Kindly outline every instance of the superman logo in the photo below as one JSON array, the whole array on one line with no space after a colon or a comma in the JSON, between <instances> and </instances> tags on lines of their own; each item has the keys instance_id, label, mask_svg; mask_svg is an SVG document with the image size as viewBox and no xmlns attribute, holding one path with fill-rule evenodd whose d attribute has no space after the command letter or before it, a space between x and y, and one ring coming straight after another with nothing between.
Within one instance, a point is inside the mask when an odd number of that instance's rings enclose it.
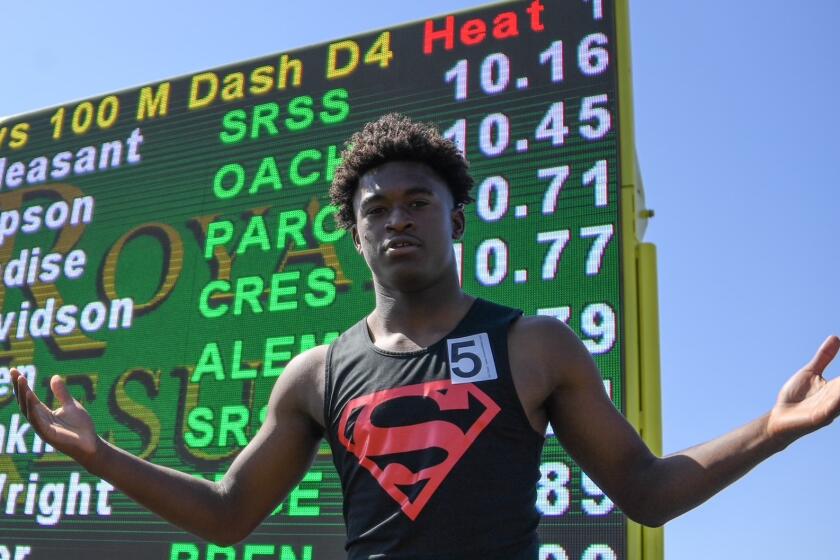
<instances>
[{"instance_id":1,"label":"superman logo","mask_svg":"<svg viewBox=\"0 0 840 560\"><path fill-rule=\"evenodd\" d=\"M411 520L415 520L433 495L465 453L501 409L492 399L473 384L452 384L448 379L381 391L352 400L345 407L340 420L338 434L341 444L358 459L359 463L371 473L388 495L392 497Z\"/></svg>"}]
</instances>

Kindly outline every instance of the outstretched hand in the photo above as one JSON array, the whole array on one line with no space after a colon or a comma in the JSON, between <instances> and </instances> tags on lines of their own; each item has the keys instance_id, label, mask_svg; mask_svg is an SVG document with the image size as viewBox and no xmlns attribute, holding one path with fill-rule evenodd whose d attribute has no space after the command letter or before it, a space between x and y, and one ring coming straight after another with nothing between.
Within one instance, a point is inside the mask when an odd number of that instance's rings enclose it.
<instances>
[{"instance_id":1,"label":"outstretched hand","mask_svg":"<svg viewBox=\"0 0 840 560\"><path fill-rule=\"evenodd\" d=\"M831 335L820 347L812 360L790 378L781 389L775 405L770 414L767 426L768 431L771 436L791 441L832 422L840 413L840 377L827 382L821 375L840 349L840 338Z\"/></svg>"},{"instance_id":2,"label":"outstretched hand","mask_svg":"<svg viewBox=\"0 0 840 560\"><path fill-rule=\"evenodd\" d=\"M54 411L45 405L28 386L27 379L15 368L11 369L12 381L18 404L23 414L42 439L60 451L65 453L83 464L95 456L99 441L91 417L81 404L71 396L64 381L56 375L51 378L50 387L59 400L61 407Z\"/></svg>"}]
</instances>

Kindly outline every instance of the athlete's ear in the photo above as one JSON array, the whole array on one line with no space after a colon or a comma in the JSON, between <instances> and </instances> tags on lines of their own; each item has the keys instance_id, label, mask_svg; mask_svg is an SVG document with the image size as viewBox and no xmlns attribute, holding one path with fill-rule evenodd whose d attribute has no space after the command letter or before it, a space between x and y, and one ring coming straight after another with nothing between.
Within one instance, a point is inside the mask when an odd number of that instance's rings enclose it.
<instances>
[{"instance_id":1,"label":"athlete's ear","mask_svg":"<svg viewBox=\"0 0 840 560\"><path fill-rule=\"evenodd\" d=\"M354 244L358 253L361 255L362 251L360 239L358 232L357 226L355 223L349 227L349 231L351 235Z\"/></svg>"},{"instance_id":2,"label":"athlete's ear","mask_svg":"<svg viewBox=\"0 0 840 560\"><path fill-rule=\"evenodd\" d=\"M460 239L463 235L465 231L465 223L464 206L461 202L455 205L452 211L452 238L456 240Z\"/></svg>"}]
</instances>

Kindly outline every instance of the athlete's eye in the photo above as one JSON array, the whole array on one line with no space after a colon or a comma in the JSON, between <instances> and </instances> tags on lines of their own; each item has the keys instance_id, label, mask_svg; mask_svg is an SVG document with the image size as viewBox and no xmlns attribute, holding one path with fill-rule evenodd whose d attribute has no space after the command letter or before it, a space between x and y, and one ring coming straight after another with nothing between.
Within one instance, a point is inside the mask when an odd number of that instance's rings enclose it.
<instances>
[{"instance_id":1,"label":"athlete's eye","mask_svg":"<svg viewBox=\"0 0 840 560\"><path fill-rule=\"evenodd\" d=\"M366 216L377 216L382 214L385 212L385 208L380 206L373 206L365 209L364 214Z\"/></svg>"},{"instance_id":2,"label":"athlete's eye","mask_svg":"<svg viewBox=\"0 0 840 560\"><path fill-rule=\"evenodd\" d=\"M414 209L421 208L422 208L429 205L429 202L425 200L419 199L418 200L414 200L409 203L409 206Z\"/></svg>"}]
</instances>

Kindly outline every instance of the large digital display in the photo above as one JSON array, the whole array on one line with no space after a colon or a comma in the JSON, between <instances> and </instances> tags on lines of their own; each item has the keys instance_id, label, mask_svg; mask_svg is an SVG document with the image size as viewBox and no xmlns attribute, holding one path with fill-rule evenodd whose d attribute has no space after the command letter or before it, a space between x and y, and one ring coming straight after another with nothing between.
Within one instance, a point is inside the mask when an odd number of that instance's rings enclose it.
<instances>
[{"instance_id":1,"label":"large digital display","mask_svg":"<svg viewBox=\"0 0 840 560\"><path fill-rule=\"evenodd\" d=\"M43 443L17 411L7 369L20 368L42 399L54 406L47 379L53 374L64 376L74 396L88 408L102 437L138 456L210 480L218 479L263 421L270 388L293 356L314 346L328 343L374 308L371 277L348 235L336 226L327 193L345 139L366 122L393 110L437 125L466 152L476 184L465 238L455 245L462 285L468 293L564 321L579 335L603 372L605 387L618 408L625 410L623 285L618 64L615 5L611 0L535 0L498 4L226 66L0 121L0 559L57 559L101 557L173 560L236 559L326 560L344 557L341 486L324 442L310 472L249 539L233 547L218 547L175 529ZM613 560L628 557L627 521L548 433L544 450L537 506L543 514L541 559Z\"/></svg>"}]
</instances>

